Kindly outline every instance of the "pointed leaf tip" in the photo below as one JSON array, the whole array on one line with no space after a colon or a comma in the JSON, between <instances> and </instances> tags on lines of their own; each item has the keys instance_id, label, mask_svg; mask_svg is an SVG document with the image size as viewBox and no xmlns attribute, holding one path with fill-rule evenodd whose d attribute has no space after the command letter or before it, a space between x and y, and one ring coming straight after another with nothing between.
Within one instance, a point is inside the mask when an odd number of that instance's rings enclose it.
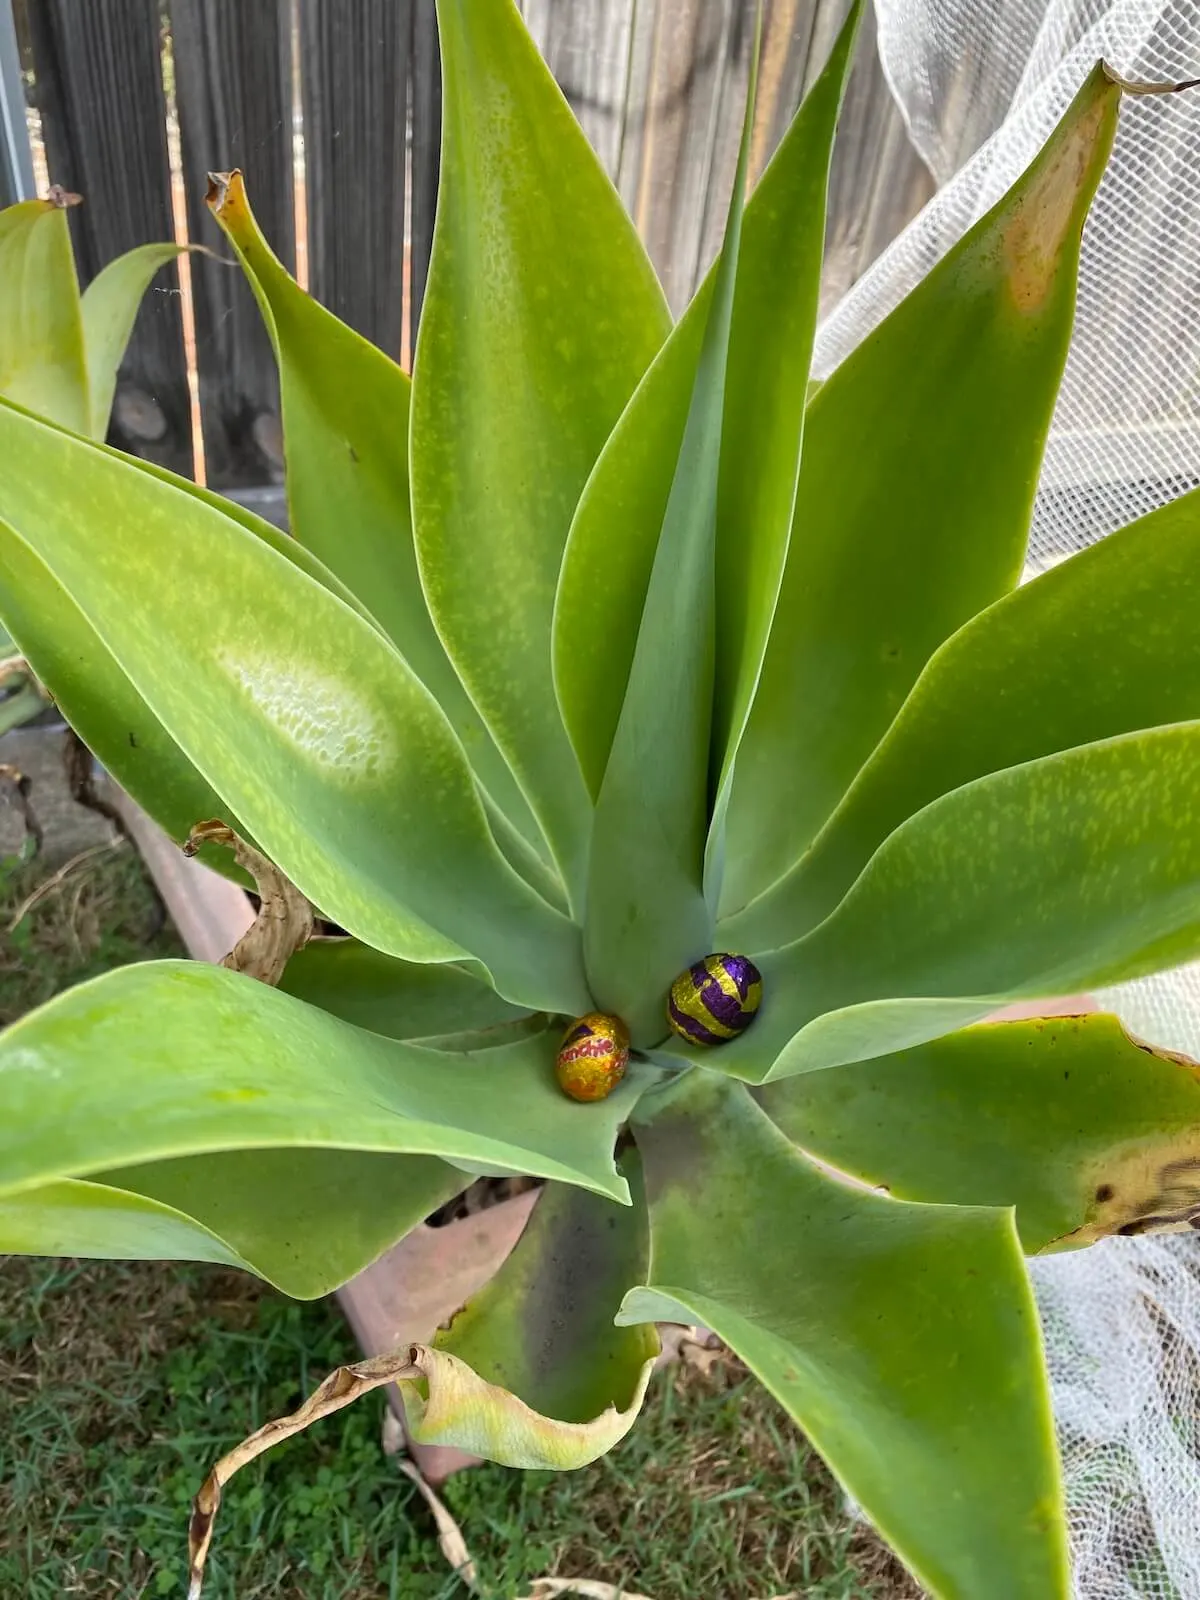
<instances>
[{"instance_id":1,"label":"pointed leaf tip","mask_svg":"<svg viewBox=\"0 0 1200 1600\"><path fill-rule=\"evenodd\" d=\"M232 189L235 200L239 194L244 203L245 197L244 183L240 169L235 168L227 172L208 172L205 202L214 215L219 216L229 200Z\"/></svg>"},{"instance_id":2,"label":"pointed leaf tip","mask_svg":"<svg viewBox=\"0 0 1200 1600\"><path fill-rule=\"evenodd\" d=\"M1030 315L1040 310L1058 279L1062 252L1069 239L1080 230L1105 166L1115 134L1121 87L1100 63L1089 76L1058 129L1035 162L1031 182L1019 200L1004 236L1004 248L1012 296L1019 310Z\"/></svg>"}]
</instances>

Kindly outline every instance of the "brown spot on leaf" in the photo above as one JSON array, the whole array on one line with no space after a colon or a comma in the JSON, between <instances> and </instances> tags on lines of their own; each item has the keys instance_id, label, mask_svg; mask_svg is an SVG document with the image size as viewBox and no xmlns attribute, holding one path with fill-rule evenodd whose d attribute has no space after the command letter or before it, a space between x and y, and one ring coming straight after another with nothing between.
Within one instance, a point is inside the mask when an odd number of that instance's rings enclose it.
<instances>
[{"instance_id":1,"label":"brown spot on leaf","mask_svg":"<svg viewBox=\"0 0 1200 1600\"><path fill-rule=\"evenodd\" d=\"M1200 1125L1185 1132L1147 1141L1105 1157L1104 1166L1108 1176L1094 1185L1087 1222L1066 1237L1070 1243L1084 1245L1112 1235L1128 1236L1156 1232L1181 1232L1192 1228L1200 1214Z\"/></svg>"},{"instance_id":2,"label":"brown spot on leaf","mask_svg":"<svg viewBox=\"0 0 1200 1600\"><path fill-rule=\"evenodd\" d=\"M1121 91L1100 73L1086 87L1032 168L1027 187L1016 201L1003 235L1003 256L1012 297L1019 311L1030 316L1041 310L1056 281L1065 245L1082 227L1093 184L1107 152L1114 124L1113 112Z\"/></svg>"}]
</instances>

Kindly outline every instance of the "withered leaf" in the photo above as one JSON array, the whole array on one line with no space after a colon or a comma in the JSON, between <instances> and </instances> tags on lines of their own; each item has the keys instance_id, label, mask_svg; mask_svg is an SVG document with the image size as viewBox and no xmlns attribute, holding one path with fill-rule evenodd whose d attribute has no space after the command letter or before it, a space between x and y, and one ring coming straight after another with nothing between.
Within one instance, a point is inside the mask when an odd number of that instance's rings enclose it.
<instances>
[{"instance_id":1,"label":"withered leaf","mask_svg":"<svg viewBox=\"0 0 1200 1600\"><path fill-rule=\"evenodd\" d=\"M306 944L314 932L314 913L311 904L277 866L222 821L215 819L194 824L183 847L184 855L193 856L207 843L231 847L239 865L255 879L261 905L254 922L220 964L270 985L277 984L291 956Z\"/></svg>"},{"instance_id":2,"label":"withered leaf","mask_svg":"<svg viewBox=\"0 0 1200 1600\"><path fill-rule=\"evenodd\" d=\"M270 1421L218 1461L209 1474L194 1501L189 1526L189 1581L188 1600L201 1600L204 1567L211 1544L215 1518L220 1505L223 1487L240 1469L277 1444L308 1428L312 1424L348 1405L374 1389L401 1378L420 1377L420 1369L414 1364L415 1348L336 1368L296 1411L287 1416Z\"/></svg>"}]
</instances>

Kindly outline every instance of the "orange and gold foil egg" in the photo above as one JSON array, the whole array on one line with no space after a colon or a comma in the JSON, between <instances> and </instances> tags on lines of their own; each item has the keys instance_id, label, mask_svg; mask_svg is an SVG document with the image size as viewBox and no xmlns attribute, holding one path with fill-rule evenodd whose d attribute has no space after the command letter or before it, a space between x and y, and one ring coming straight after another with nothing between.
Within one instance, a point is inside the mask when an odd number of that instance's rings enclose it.
<instances>
[{"instance_id":1,"label":"orange and gold foil egg","mask_svg":"<svg viewBox=\"0 0 1200 1600\"><path fill-rule=\"evenodd\" d=\"M565 1034L556 1059L555 1071L559 1085L569 1097L582 1102L598 1101L610 1094L625 1074L629 1056L630 1038L628 1030L620 1018L602 1013L589 1013L573 1022Z\"/></svg>"}]
</instances>

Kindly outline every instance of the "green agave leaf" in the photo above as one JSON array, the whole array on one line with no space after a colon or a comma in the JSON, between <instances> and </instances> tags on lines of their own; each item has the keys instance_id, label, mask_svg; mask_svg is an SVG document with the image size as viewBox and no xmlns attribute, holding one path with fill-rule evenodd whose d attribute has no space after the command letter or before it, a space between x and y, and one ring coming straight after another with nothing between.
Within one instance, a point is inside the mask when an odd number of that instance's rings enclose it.
<instances>
[{"instance_id":1,"label":"green agave leaf","mask_svg":"<svg viewBox=\"0 0 1200 1600\"><path fill-rule=\"evenodd\" d=\"M143 699L64 588L45 565L7 523L0 521L0 610L26 660L82 740L105 767L172 838L182 842L193 824L228 809L214 788L202 777ZM215 866L217 856L230 854L204 848L202 859Z\"/></svg>"},{"instance_id":2,"label":"green agave leaf","mask_svg":"<svg viewBox=\"0 0 1200 1600\"><path fill-rule=\"evenodd\" d=\"M405 1408L406 1432L418 1443L451 1445L508 1466L562 1471L581 1467L603 1455L626 1434L637 1418L654 1362L646 1361L638 1388L624 1413L611 1408L587 1423L566 1423L539 1415L504 1388L487 1383L448 1352L425 1346L413 1346L409 1354L421 1377L397 1380Z\"/></svg>"},{"instance_id":3,"label":"green agave leaf","mask_svg":"<svg viewBox=\"0 0 1200 1600\"><path fill-rule=\"evenodd\" d=\"M580 1106L560 1094L552 1070L557 1040L552 1034L492 1050L454 1055L364 1032L286 994L225 969L184 962L161 962L122 968L65 993L0 1034L0 1193L14 1194L66 1178L93 1178L112 1169L219 1151L305 1147L439 1156L576 1183L627 1204L629 1189L612 1162L615 1133L642 1091L644 1070L636 1066L612 1095L598 1105ZM172 1202L157 1180L152 1197Z\"/></svg>"},{"instance_id":4,"label":"green agave leaf","mask_svg":"<svg viewBox=\"0 0 1200 1600\"><path fill-rule=\"evenodd\" d=\"M861 1190L818 1168L784 1138L741 1088L710 1074L692 1074L673 1091L646 1097L635 1120L651 1218L651 1263L647 1285L628 1294L618 1321L700 1320L724 1338L804 1428L835 1473L925 1585L944 1600L1064 1600L1068 1593L1064 1516L1037 1319L1010 1212L978 1208L913 1205Z\"/></svg>"},{"instance_id":5,"label":"green agave leaf","mask_svg":"<svg viewBox=\"0 0 1200 1600\"><path fill-rule=\"evenodd\" d=\"M368 607L315 555L295 538L239 503L182 477L151 461L130 456L98 443L95 447L123 465L133 467L144 475L181 491L201 503L223 514L277 553L286 557L294 566L348 606L380 633L384 631Z\"/></svg>"},{"instance_id":6,"label":"green agave leaf","mask_svg":"<svg viewBox=\"0 0 1200 1600\"><path fill-rule=\"evenodd\" d=\"M888 833L930 801L980 776L1055 752L1137 729L1200 717L1200 642L1191 623L1200 605L1200 490L1153 512L1003 598L955 634L933 655L896 720L811 848L787 876L722 929L733 947L778 945L794 939L828 915Z\"/></svg>"},{"instance_id":7,"label":"green agave leaf","mask_svg":"<svg viewBox=\"0 0 1200 1600\"><path fill-rule=\"evenodd\" d=\"M761 182L762 238L749 228L738 263L736 299L730 341L716 536L716 643L713 712L712 778L716 796L708 853L708 893L714 901L719 893L725 854L724 830L735 758L750 713L770 636L788 549L800 466L808 376L818 304L825 231L825 200L834 136L861 14L861 2L852 6L825 69L811 89L790 133Z\"/></svg>"},{"instance_id":8,"label":"green agave leaf","mask_svg":"<svg viewBox=\"0 0 1200 1600\"><path fill-rule=\"evenodd\" d=\"M98 440L103 440L107 432L118 372L143 296L157 272L188 248L171 243L155 243L138 247L110 261L85 289L80 304L88 386L88 426L85 431Z\"/></svg>"},{"instance_id":9,"label":"green agave leaf","mask_svg":"<svg viewBox=\"0 0 1200 1600\"><path fill-rule=\"evenodd\" d=\"M1196 824L1200 721L1105 740L984 777L934 801L889 836L837 910L809 936L762 960L764 1003L752 1029L720 1051L717 1066L755 1081L858 1061L919 1044L984 1016L1011 1000L1084 991L1177 964L1200 954L1200 831Z\"/></svg>"},{"instance_id":10,"label":"green agave leaf","mask_svg":"<svg viewBox=\"0 0 1200 1600\"><path fill-rule=\"evenodd\" d=\"M485 981L459 965L404 962L354 940L317 938L291 956L277 987L336 1017L365 1029L397 1039L427 1040L450 1034L501 1027L526 1019L528 1012L502 999Z\"/></svg>"},{"instance_id":11,"label":"green agave leaf","mask_svg":"<svg viewBox=\"0 0 1200 1600\"><path fill-rule=\"evenodd\" d=\"M316 582L207 503L10 408L0 408L0 510L73 598L157 717L263 848L310 899L349 931L389 953L426 961L477 955L506 996L532 1008L572 1012L588 1009L576 931L523 882L496 850L466 759L440 709L381 635Z\"/></svg>"},{"instance_id":12,"label":"green agave leaf","mask_svg":"<svg viewBox=\"0 0 1200 1600\"><path fill-rule=\"evenodd\" d=\"M116 1259L202 1260L249 1269L294 1298L311 1299L334 1291L464 1186L464 1176L437 1158L300 1148L212 1153L101 1173L96 1181L69 1179L0 1199L0 1249L11 1253Z\"/></svg>"},{"instance_id":13,"label":"green agave leaf","mask_svg":"<svg viewBox=\"0 0 1200 1600\"><path fill-rule=\"evenodd\" d=\"M583 485L610 431L671 325L665 302L632 224L525 29L512 0L439 0L443 83L441 174L433 250L416 354L412 418L412 490L418 561L433 617L452 660L528 797L577 904L585 866L589 811L587 796L558 711L551 677L550 632L556 584L568 528Z\"/></svg>"},{"instance_id":14,"label":"green agave leaf","mask_svg":"<svg viewBox=\"0 0 1200 1600\"><path fill-rule=\"evenodd\" d=\"M562 878L541 848L535 847L509 818L485 787L480 786L480 795L488 822L498 849L506 861L545 902L564 915L569 915L570 908Z\"/></svg>"},{"instance_id":15,"label":"green agave leaf","mask_svg":"<svg viewBox=\"0 0 1200 1600\"><path fill-rule=\"evenodd\" d=\"M663 998L677 972L710 947L711 917L703 887L703 862L709 815L707 790L714 676L716 511L729 347L758 69L759 38L756 34L744 123L729 211L681 445L660 531L619 718L596 806L591 849L584 948L590 986L601 1008L623 1017L636 1044L653 1045L665 1032Z\"/></svg>"},{"instance_id":16,"label":"green agave leaf","mask_svg":"<svg viewBox=\"0 0 1200 1600\"><path fill-rule=\"evenodd\" d=\"M9 526L0 521L0 612L20 639L20 650L74 729L105 767L172 839L182 842L195 822L230 809L188 759L118 665L89 622L47 567ZM336 577L298 543L254 513L151 462L126 456L98 443L95 448L154 479L169 484L228 516L371 620ZM200 852L201 861L238 882L247 881L228 851L205 845Z\"/></svg>"},{"instance_id":17,"label":"green agave leaf","mask_svg":"<svg viewBox=\"0 0 1200 1600\"><path fill-rule=\"evenodd\" d=\"M12 1255L65 1256L94 1259L202 1261L250 1270L245 1260L226 1241L173 1208L125 1190L83 1180L66 1180L0 1199L0 1249Z\"/></svg>"},{"instance_id":18,"label":"green agave leaf","mask_svg":"<svg viewBox=\"0 0 1200 1600\"><path fill-rule=\"evenodd\" d=\"M496 1407L497 1419L512 1419L503 1430L505 1461L514 1466L582 1466L610 1447L633 1423L660 1345L654 1327L615 1328L612 1320L628 1287L646 1275L648 1238L638 1176L629 1172L635 1206L622 1208L574 1186L547 1185L515 1249L490 1283L434 1338L435 1349L453 1356L505 1398ZM481 1420L475 1415L452 1417L432 1436L428 1409L413 1403L413 1384L401 1383L407 1410L422 1442L468 1445L462 1425L477 1439ZM510 1406L512 1396L522 1403L519 1411Z\"/></svg>"},{"instance_id":19,"label":"green agave leaf","mask_svg":"<svg viewBox=\"0 0 1200 1600\"><path fill-rule=\"evenodd\" d=\"M1016 1224L1027 1254L1059 1242L1081 1244L1109 1234L1187 1227L1200 1213L1200 1072L1193 1063L1132 1041L1114 1016L1092 1015L978 1025L901 1053L827 1072L803 1074L766 1086L757 1097L778 1127L805 1151L902 1199L964 1205L1016 1206Z\"/></svg>"},{"instance_id":20,"label":"green agave leaf","mask_svg":"<svg viewBox=\"0 0 1200 1600\"><path fill-rule=\"evenodd\" d=\"M55 200L29 200L0 211L0 394L47 416L79 433L87 432L90 419L89 390L79 292L65 209Z\"/></svg>"},{"instance_id":21,"label":"green agave leaf","mask_svg":"<svg viewBox=\"0 0 1200 1600\"><path fill-rule=\"evenodd\" d=\"M503 811L531 840L541 840L535 821L509 769L465 691L435 631L422 591L413 544L408 463L410 381L400 367L302 290L270 250L251 211L240 171L213 180L208 205L237 253L261 309L279 363L290 531L367 603L410 666L442 706L480 778Z\"/></svg>"},{"instance_id":22,"label":"green agave leaf","mask_svg":"<svg viewBox=\"0 0 1200 1600\"><path fill-rule=\"evenodd\" d=\"M824 233L825 191L830 147L860 10L856 3L823 70L745 206L731 326L717 515L717 613L715 737L718 759L736 742L760 664L789 534ZM718 259L642 380L605 446L579 501L564 556L554 615L554 674L563 716L591 793L598 796L621 711L656 550L676 471L719 264Z\"/></svg>"},{"instance_id":23,"label":"green agave leaf","mask_svg":"<svg viewBox=\"0 0 1200 1600\"><path fill-rule=\"evenodd\" d=\"M1120 90L1098 66L1027 173L818 390L808 409L793 531L773 629L751 715L738 754L728 816L726 877L721 913L729 915L770 885L799 858L886 730L933 649L983 607L1013 587L1021 568L1039 465L1071 332L1080 230L1114 136Z\"/></svg>"}]
</instances>

